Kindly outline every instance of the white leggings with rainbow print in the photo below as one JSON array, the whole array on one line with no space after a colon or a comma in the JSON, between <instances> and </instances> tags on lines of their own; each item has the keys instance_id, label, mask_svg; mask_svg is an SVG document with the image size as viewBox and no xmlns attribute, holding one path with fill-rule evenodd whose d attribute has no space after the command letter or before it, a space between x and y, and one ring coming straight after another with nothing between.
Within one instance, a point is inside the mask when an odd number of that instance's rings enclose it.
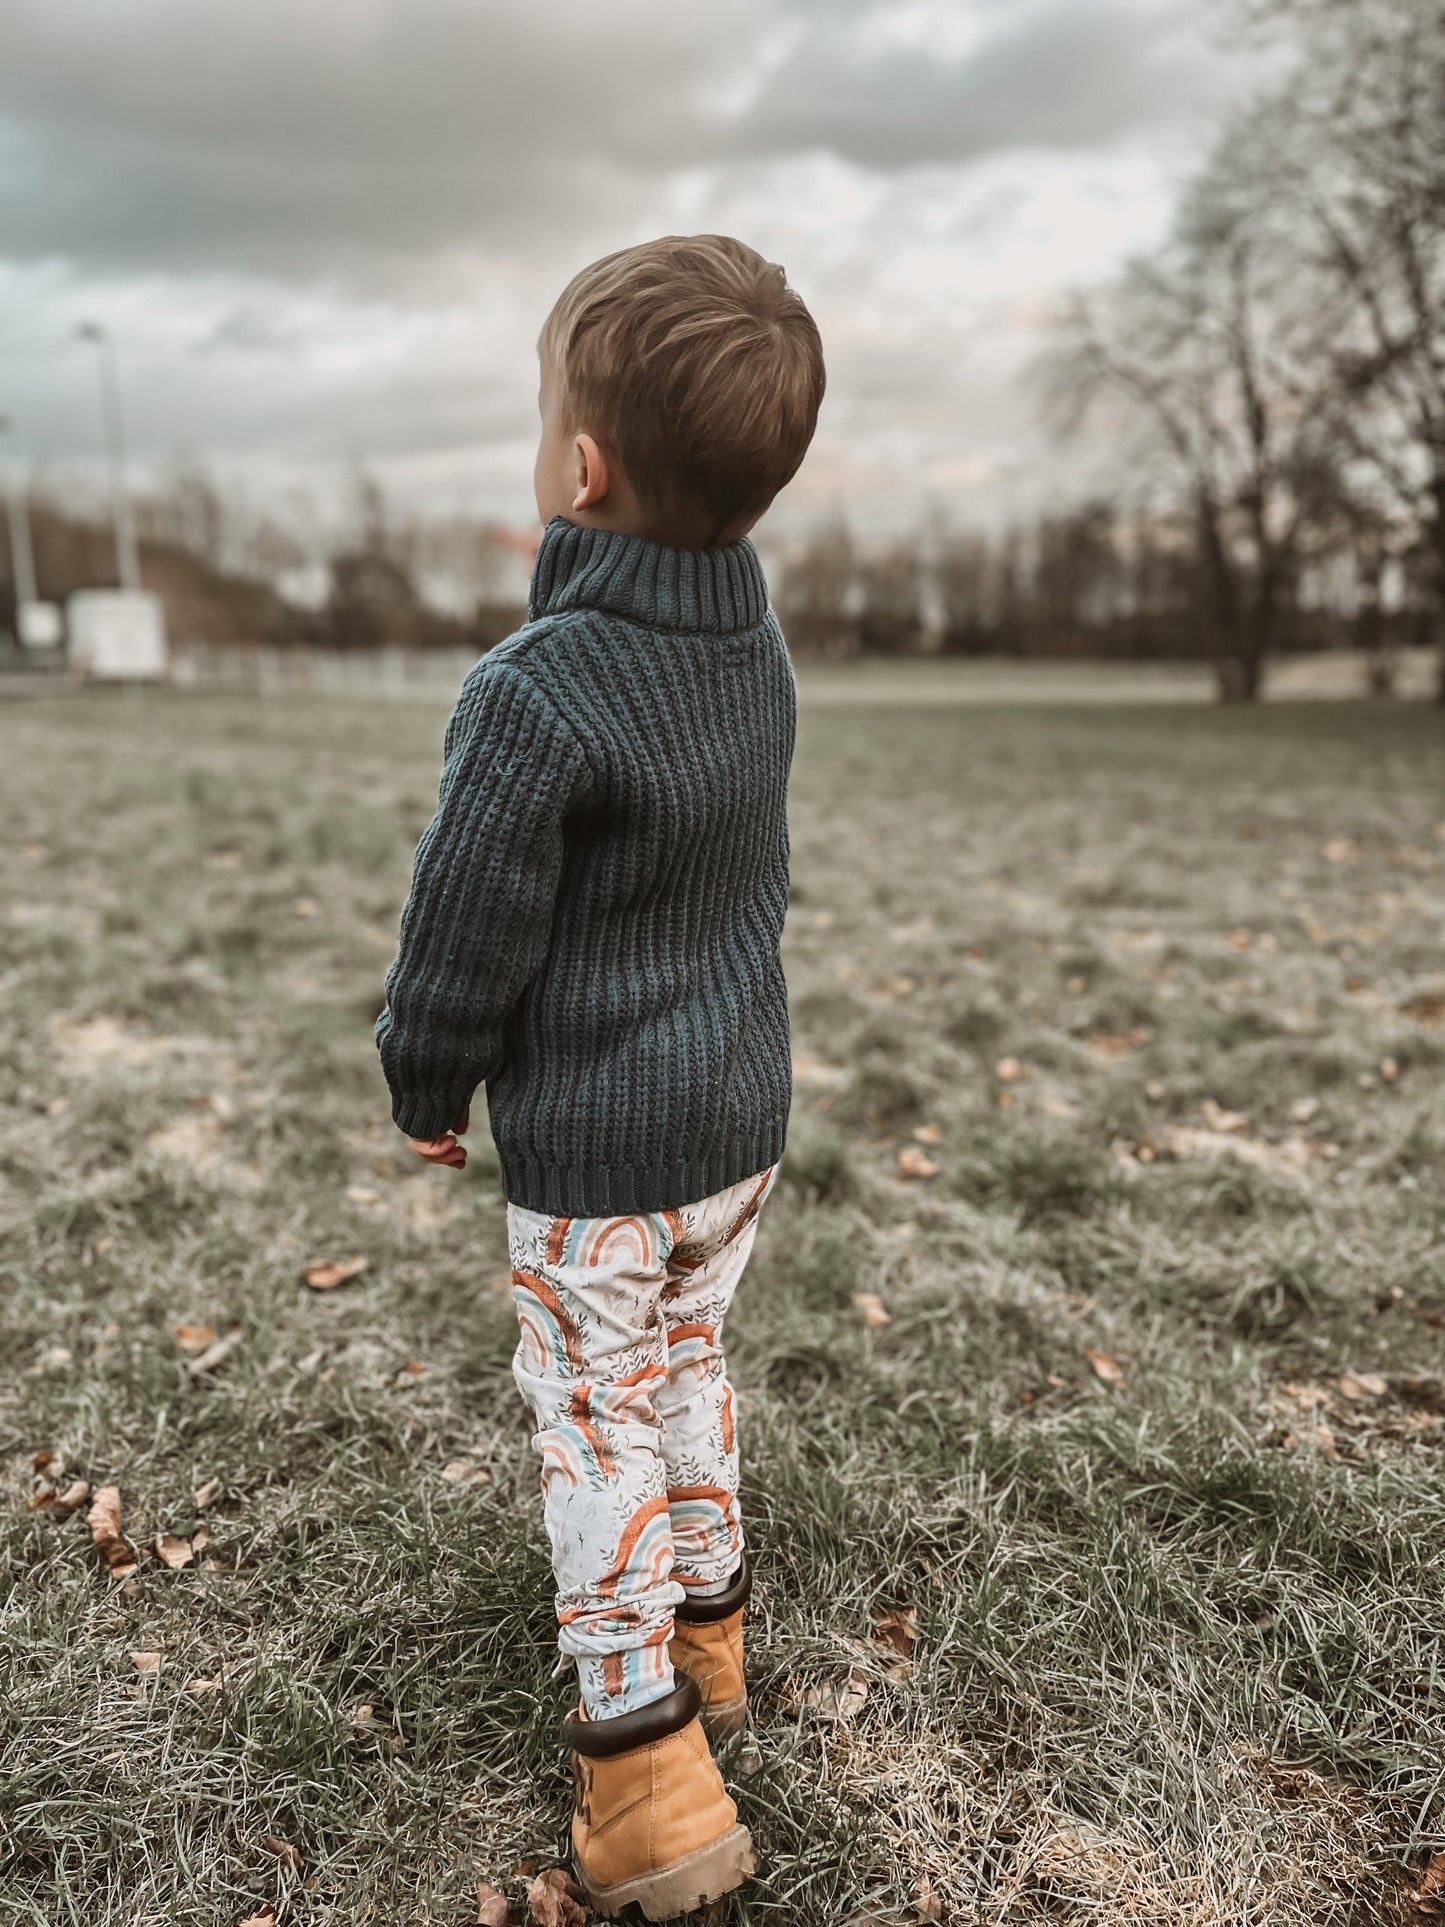
<instances>
[{"instance_id":1,"label":"white leggings with rainbow print","mask_svg":"<svg viewBox=\"0 0 1445 1927\"><path fill-rule=\"evenodd\" d=\"M732 1577L743 1549L733 1402L722 1350L722 1325L755 1238L757 1216L775 1178L771 1169L691 1206L625 1217L554 1217L509 1205L509 1245L521 1334L513 1365L516 1381L533 1412L555 1579L560 1648L576 1661L584 1707L592 1719L629 1712L674 1688L669 1652L674 1609L690 1587L714 1586Z\"/></svg>"}]
</instances>

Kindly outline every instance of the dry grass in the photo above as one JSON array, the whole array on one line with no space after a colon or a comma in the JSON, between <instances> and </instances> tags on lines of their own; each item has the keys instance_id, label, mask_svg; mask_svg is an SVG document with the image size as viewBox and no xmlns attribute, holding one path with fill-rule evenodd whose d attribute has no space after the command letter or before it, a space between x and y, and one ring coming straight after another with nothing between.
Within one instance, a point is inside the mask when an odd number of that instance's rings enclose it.
<instances>
[{"instance_id":1,"label":"dry grass","mask_svg":"<svg viewBox=\"0 0 1445 1927\"><path fill-rule=\"evenodd\" d=\"M762 1766L741 1793L765 1873L727 1918L810 1927L853 1921L1355 1927L1430 1917L1411 1893L1444 1834L1444 1127L1445 810L1439 720L1424 709L915 710L833 706L806 714L795 789L795 900L787 941L800 1076L791 1154L734 1322L752 1528L762 1572L751 1654ZM8 1107L0 1124L0 1484L7 1529L0 1918L38 1923L231 1925L273 1900L284 1923L465 1922L482 1879L522 1894L518 1865L557 1857L568 1817L535 1475L508 1370L511 1324L495 1163L483 1147L463 1181L410 1163L387 1122L369 1037L413 841L428 812L442 717L425 708L87 693L0 713L8 832L0 933ZM26 1508L37 1486L119 1485L138 1572L108 1579L78 1509ZM333 1292L308 1291L302 1268L361 1253L369 1268Z\"/></svg>"}]
</instances>

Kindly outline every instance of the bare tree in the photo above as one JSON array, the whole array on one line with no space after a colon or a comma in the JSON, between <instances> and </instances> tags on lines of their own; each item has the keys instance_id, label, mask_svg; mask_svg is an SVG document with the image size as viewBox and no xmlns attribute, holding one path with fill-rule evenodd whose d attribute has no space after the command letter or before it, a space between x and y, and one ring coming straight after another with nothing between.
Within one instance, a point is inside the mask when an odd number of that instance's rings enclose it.
<instances>
[{"instance_id":1,"label":"bare tree","mask_svg":"<svg viewBox=\"0 0 1445 1927\"><path fill-rule=\"evenodd\" d=\"M1278 239L1257 219L1258 208L1237 201L1223 172L1207 172L1198 183L1170 244L1155 257L1134 263L1103 296L1078 302L1046 369L1054 418L1073 427L1108 396L1144 427L1190 517L1209 605L1206 626L1222 696L1231 701L1256 698L1297 564L1312 469L1318 466L1316 423L1322 369L1309 355L1304 307L1279 266Z\"/></svg>"},{"instance_id":2,"label":"bare tree","mask_svg":"<svg viewBox=\"0 0 1445 1927\"><path fill-rule=\"evenodd\" d=\"M1394 519L1417 531L1433 561L1434 626L1441 651L1439 693L1445 701L1445 0L1254 0L1253 12L1270 30L1295 35L1301 53L1285 87L1257 108L1234 160L1280 203L1287 201L1301 233L1301 268L1324 295L1329 328L1321 343L1332 371L1328 395L1331 426L1352 471L1351 486L1382 524Z\"/></svg>"}]
</instances>

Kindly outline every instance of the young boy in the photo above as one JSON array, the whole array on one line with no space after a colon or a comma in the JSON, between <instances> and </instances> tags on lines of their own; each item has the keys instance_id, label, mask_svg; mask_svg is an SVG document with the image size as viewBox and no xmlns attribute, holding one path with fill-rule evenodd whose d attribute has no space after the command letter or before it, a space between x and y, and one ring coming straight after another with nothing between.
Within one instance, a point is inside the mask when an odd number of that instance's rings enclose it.
<instances>
[{"instance_id":1,"label":"young boy","mask_svg":"<svg viewBox=\"0 0 1445 1927\"><path fill-rule=\"evenodd\" d=\"M785 795L795 727L793 676L748 531L799 466L813 434L825 378L818 330L779 268L726 237L667 238L601 259L567 286L543 328L536 496L543 525L526 625L471 672L447 730L438 812L422 839L377 1037L397 1123L423 1158L460 1169L470 1098L484 1081L505 1191L520 1337L514 1375L535 1416L562 1652L576 1660L582 1705L566 1723L578 1788L572 1833L579 1874L594 1909L609 1915L636 1901L655 1920L721 1896L752 1871L752 1849L708 1746L743 1723L742 1612L751 1584L737 1502L738 1452L721 1333L782 1150L790 1098L788 1019L779 948L789 881Z\"/></svg>"}]
</instances>

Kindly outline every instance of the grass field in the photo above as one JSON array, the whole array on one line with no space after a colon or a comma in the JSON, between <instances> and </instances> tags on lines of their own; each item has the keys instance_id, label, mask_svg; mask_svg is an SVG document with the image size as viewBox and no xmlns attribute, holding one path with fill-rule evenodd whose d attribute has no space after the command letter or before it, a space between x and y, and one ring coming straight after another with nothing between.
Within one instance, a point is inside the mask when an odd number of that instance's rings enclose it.
<instances>
[{"instance_id":1,"label":"grass field","mask_svg":"<svg viewBox=\"0 0 1445 1927\"><path fill-rule=\"evenodd\" d=\"M1445 739L1427 707L1339 706L1261 711L836 708L805 713L794 797L795 898L787 939L799 1077L791 1150L733 1321L749 1520L761 1576L750 1651L761 1766L739 1791L764 1873L720 1919L815 1927L914 1922L1363 1927L1431 1919L1429 1855L1445 1847L1445 887ZM427 707L87 693L0 710L5 830L1 967L5 1112L0 1127L0 1463L7 1577L0 1634L0 1920L69 1927L233 1926L272 1903L282 1923L466 1923L484 1881L513 1896L562 1853L569 1810L536 1471L509 1371L513 1328L495 1164L483 1134L464 1178L419 1166L389 1126L370 1036L414 839L430 812L442 716ZM112 1576L91 1544L86 1502L30 1505L81 1483L118 1486L136 1572ZM302 1268L361 1253L369 1269L330 1293L306 1288Z\"/></svg>"}]
</instances>

